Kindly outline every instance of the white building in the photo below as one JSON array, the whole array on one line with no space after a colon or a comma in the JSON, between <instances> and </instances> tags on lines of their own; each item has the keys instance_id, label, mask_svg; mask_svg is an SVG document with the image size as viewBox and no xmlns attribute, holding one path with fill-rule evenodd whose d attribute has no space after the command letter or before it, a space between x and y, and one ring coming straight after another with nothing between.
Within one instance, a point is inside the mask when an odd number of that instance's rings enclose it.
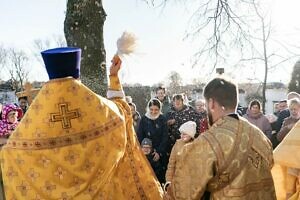
<instances>
[{"instance_id":1,"label":"white building","mask_svg":"<svg viewBox=\"0 0 300 200\"><path fill-rule=\"evenodd\" d=\"M266 102L265 106L266 114L272 114L274 111L274 104L279 101L285 99L286 99L287 92L288 94L287 88L281 88L277 89L276 88L272 89L267 89L266 92Z\"/></svg>"},{"instance_id":2,"label":"white building","mask_svg":"<svg viewBox=\"0 0 300 200\"><path fill-rule=\"evenodd\" d=\"M281 100L286 99L286 94L287 96L288 91L287 87L284 84L280 83L268 83L267 85L266 92L266 96L265 113L268 114L272 114L274 111L274 104L280 101ZM251 84L251 86L247 85L248 86L243 85L243 90L246 92L241 92L240 90L239 97L239 102L241 106L246 107L248 106L248 102L247 102L246 98L249 94L258 92L261 93L262 88L259 88L260 86L256 84Z\"/></svg>"}]
</instances>

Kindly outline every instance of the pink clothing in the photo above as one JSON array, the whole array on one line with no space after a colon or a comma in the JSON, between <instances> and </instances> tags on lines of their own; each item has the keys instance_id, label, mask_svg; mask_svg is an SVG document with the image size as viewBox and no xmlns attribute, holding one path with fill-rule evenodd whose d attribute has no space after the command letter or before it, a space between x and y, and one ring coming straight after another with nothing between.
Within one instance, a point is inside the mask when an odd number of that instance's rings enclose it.
<instances>
[{"instance_id":1,"label":"pink clothing","mask_svg":"<svg viewBox=\"0 0 300 200\"><path fill-rule=\"evenodd\" d=\"M252 114L248 109L246 114L243 117L247 119L249 122L257 127L269 138L271 137L272 130L271 125L269 121L266 116L261 113L261 112L255 115Z\"/></svg>"},{"instance_id":2,"label":"pink clothing","mask_svg":"<svg viewBox=\"0 0 300 200\"><path fill-rule=\"evenodd\" d=\"M2 120L0 122L0 137L11 135L9 134L17 127L18 123L19 122L14 123L10 123L8 120L8 116L9 112L13 111L17 111L18 113L18 119L20 119L21 118L23 114L21 108L20 108L13 104L6 104L8 105L4 105L2 111Z\"/></svg>"}]
</instances>

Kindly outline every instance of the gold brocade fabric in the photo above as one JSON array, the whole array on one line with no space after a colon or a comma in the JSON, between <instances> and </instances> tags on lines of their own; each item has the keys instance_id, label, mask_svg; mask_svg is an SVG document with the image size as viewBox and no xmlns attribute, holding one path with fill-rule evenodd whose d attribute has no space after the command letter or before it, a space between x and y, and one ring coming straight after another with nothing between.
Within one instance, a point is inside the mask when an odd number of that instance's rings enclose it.
<instances>
[{"instance_id":1,"label":"gold brocade fabric","mask_svg":"<svg viewBox=\"0 0 300 200\"><path fill-rule=\"evenodd\" d=\"M166 182L172 182L172 181L175 171L176 168L177 154L180 154L182 150L184 145L188 143L185 142L181 139L179 139L179 141L178 139L172 149L169 159L169 161L165 177L166 177Z\"/></svg>"},{"instance_id":2,"label":"gold brocade fabric","mask_svg":"<svg viewBox=\"0 0 300 200\"><path fill-rule=\"evenodd\" d=\"M287 193L294 193L294 196L290 199L300 199L299 192L300 194L300 185L299 187L300 174L291 176L288 172L288 168L292 168L300 170L300 152L300 122L298 121L281 143L277 147L274 151L274 157L275 165L272 170L273 175L275 184L276 192L278 200L285 200Z\"/></svg>"},{"instance_id":3,"label":"gold brocade fabric","mask_svg":"<svg viewBox=\"0 0 300 200\"><path fill-rule=\"evenodd\" d=\"M271 143L261 131L242 118L236 119L229 116L225 116L217 121L207 131L203 133L191 143L185 145L181 153L178 154L175 172L171 186L175 200L200 200L205 194L205 192L210 192L210 199L219 200L274 200L276 199L274 186L271 173L271 169L273 162Z\"/></svg>"},{"instance_id":4,"label":"gold brocade fabric","mask_svg":"<svg viewBox=\"0 0 300 200\"><path fill-rule=\"evenodd\" d=\"M78 81L72 78L64 78L50 81L44 85L26 113L17 129L13 133L1 153L1 167L4 184L6 199L24 199L28 200L39 199L74 199L78 200L101 199L114 199L118 200L129 199L162 199L162 191L148 162L141 151L133 130L130 110L125 101L118 97L112 101L98 96ZM111 87L117 91L120 87L118 78L112 78Z\"/></svg>"}]
</instances>

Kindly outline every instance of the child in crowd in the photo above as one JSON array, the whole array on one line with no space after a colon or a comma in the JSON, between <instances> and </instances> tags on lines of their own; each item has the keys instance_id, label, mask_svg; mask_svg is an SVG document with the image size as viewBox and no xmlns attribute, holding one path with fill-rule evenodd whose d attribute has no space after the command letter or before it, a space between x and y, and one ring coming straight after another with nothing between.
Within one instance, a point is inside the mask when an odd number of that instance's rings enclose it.
<instances>
[{"instance_id":1,"label":"child in crowd","mask_svg":"<svg viewBox=\"0 0 300 200\"><path fill-rule=\"evenodd\" d=\"M18 119L22 117L23 114L21 108L20 108L13 104L7 104L3 106L2 113L2 119L0 122L0 146L1 146L6 143L6 140L14 129L17 127L18 123Z\"/></svg>"},{"instance_id":2,"label":"child in crowd","mask_svg":"<svg viewBox=\"0 0 300 200\"><path fill-rule=\"evenodd\" d=\"M18 119L22 117L23 114L21 108L20 108L13 104L7 104L3 106L2 113L2 119L0 122L0 137L6 136L10 135L13 130L17 127L18 123Z\"/></svg>"},{"instance_id":3,"label":"child in crowd","mask_svg":"<svg viewBox=\"0 0 300 200\"><path fill-rule=\"evenodd\" d=\"M167 184L173 181L172 180L174 173L176 169L176 163L177 157L180 152L185 144L189 143L193 141L196 133L196 123L192 121L188 121L186 122L180 126L179 131L181 134L181 139L177 140L175 144L172 149L166 174L166 184Z\"/></svg>"},{"instance_id":4,"label":"child in crowd","mask_svg":"<svg viewBox=\"0 0 300 200\"><path fill-rule=\"evenodd\" d=\"M143 151L149 162L150 163L153 170L157 178L161 184L165 181L164 180L163 168L160 160L154 161L154 151L152 145L152 141L148 138L144 138L142 141L141 146Z\"/></svg>"}]
</instances>

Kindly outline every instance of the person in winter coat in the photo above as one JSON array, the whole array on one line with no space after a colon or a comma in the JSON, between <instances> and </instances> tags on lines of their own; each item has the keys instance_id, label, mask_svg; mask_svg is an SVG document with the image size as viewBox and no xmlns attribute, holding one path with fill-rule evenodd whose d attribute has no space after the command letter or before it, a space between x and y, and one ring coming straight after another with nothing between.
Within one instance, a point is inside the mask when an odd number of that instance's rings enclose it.
<instances>
[{"instance_id":1,"label":"person in winter coat","mask_svg":"<svg viewBox=\"0 0 300 200\"><path fill-rule=\"evenodd\" d=\"M201 99L197 99L195 102L195 108L198 113L199 113L200 117L199 121L196 123L199 123L200 128L199 133L200 134L207 130L209 128L208 124L208 120L206 107L205 104L205 100Z\"/></svg>"},{"instance_id":2,"label":"person in winter coat","mask_svg":"<svg viewBox=\"0 0 300 200\"><path fill-rule=\"evenodd\" d=\"M173 105L171 111L170 110L167 114L168 134L169 138L168 139L168 147L167 151L168 155L169 155L176 141L176 140L180 139L180 136L179 127L183 124L188 121L193 121L197 123L200 119L201 117L200 115L195 109L188 105L184 104L184 99L182 94L175 94L173 97ZM197 124L196 134L200 132L200 126L201 125Z\"/></svg>"},{"instance_id":3,"label":"person in winter coat","mask_svg":"<svg viewBox=\"0 0 300 200\"><path fill-rule=\"evenodd\" d=\"M137 111L136 106L133 102L129 102L128 104L130 107L132 113L133 123L134 129L136 133L138 130L139 123L141 119L140 113Z\"/></svg>"},{"instance_id":4,"label":"person in winter coat","mask_svg":"<svg viewBox=\"0 0 300 200\"><path fill-rule=\"evenodd\" d=\"M299 120L300 116L300 101L298 98L294 98L294 99L289 100L289 108L290 116L284 119L282 126L280 130L277 134L277 139L280 143L290 131L297 122Z\"/></svg>"},{"instance_id":5,"label":"person in winter coat","mask_svg":"<svg viewBox=\"0 0 300 200\"><path fill-rule=\"evenodd\" d=\"M183 148L184 145L193 141L196 133L196 123L192 121L187 121L189 122L186 122L180 126L179 130L181 134L181 139L177 140L174 146L173 146L169 160L168 167L166 173L166 183L171 182L176 168L176 162L177 156Z\"/></svg>"},{"instance_id":6,"label":"person in winter coat","mask_svg":"<svg viewBox=\"0 0 300 200\"><path fill-rule=\"evenodd\" d=\"M22 117L23 114L21 108L17 107L15 104L7 104L3 106L2 113L2 119L0 122L0 135L1 137L5 137L7 136L17 127L18 123L18 119Z\"/></svg>"},{"instance_id":7,"label":"person in winter coat","mask_svg":"<svg viewBox=\"0 0 300 200\"><path fill-rule=\"evenodd\" d=\"M162 115L161 110L161 102L157 99L154 98L149 101L147 106L147 110L146 115L142 116L138 129L137 133L138 139L140 143L141 144L144 138L148 138L151 139L153 148L153 152L152 154L154 155L153 159L154 161L158 161L158 160L162 161L165 159L166 153L166 146L168 138L166 118ZM166 164L163 164L164 173L166 169Z\"/></svg>"},{"instance_id":8,"label":"person in winter coat","mask_svg":"<svg viewBox=\"0 0 300 200\"><path fill-rule=\"evenodd\" d=\"M164 171L161 160L154 160L154 155L156 154L153 154L152 141L148 138L144 138L141 144L142 149L150 164L157 178L160 183L163 183L165 179L164 178Z\"/></svg>"},{"instance_id":9,"label":"person in winter coat","mask_svg":"<svg viewBox=\"0 0 300 200\"><path fill-rule=\"evenodd\" d=\"M249 122L257 127L269 138L271 138L272 130L270 123L266 116L262 113L261 108L261 103L257 100L255 99L250 102L249 105L247 112L243 117L247 119Z\"/></svg>"},{"instance_id":10,"label":"person in winter coat","mask_svg":"<svg viewBox=\"0 0 300 200\"><path fill-rule=\"evenodd\" d=\"M171 106L170 100L169 98L166 94L166 89L163 87L160 86L156 88L156 94L155 98L156 98L161 101L162 107L161 112L165 115L169 110L170 112Z\"/></svg>"},{"instance_id":11,"label":"person in winter coat","mask_svg":"<svg viewBox=\"0 0 300 200\"><path fill-rule=\"evenodd\" d=\"M15 104L7 104L3 106L2 113L2 119L0 122L0 146L4 145L5 144L7 139L12 132L13 131L14 131L18 124L19 123L18 120L19 119L21 118L23 114L21 108L17 107Z\"/></svg>"}]
</instances>

